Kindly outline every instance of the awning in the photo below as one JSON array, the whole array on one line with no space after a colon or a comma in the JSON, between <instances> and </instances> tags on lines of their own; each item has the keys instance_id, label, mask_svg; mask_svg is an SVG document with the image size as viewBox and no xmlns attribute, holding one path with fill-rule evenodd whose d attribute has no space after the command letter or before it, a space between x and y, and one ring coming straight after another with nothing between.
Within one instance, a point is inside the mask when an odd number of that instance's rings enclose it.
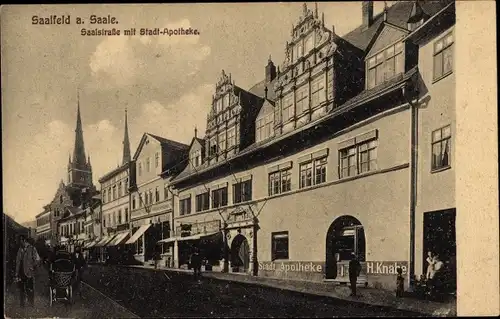
<instances>
[{"instance_id":1,"label":"awning","mask_svg":"<svg viewBox=\"0 0 500 319\"><path fill-rule=\"evenodd\" d=\"M207 237L220 233L220 231L216 231L218 232L205 233L188 236L182 237L173 237L165 239L158 241L159 244L163 243L167 243L177 241L197 240L203 238L203 237Z\"/></svg>"},{"instance_id":2,"label":"awning","mask_svg":"<svg viewBox=\"0 0 500 319\"><path fill-rule=\"evenodd\" d=\"M144 234L146 231L151 225L152 224L148 224L146 225L142 225L125 244L132 244L136 242L140 236Z\"/></svg>"},{"instance_id":3,"label":"awning","mask_svg":"<svg viewBox=\"0 0 500 319\"><path fill-rule=\"evenodd\" d=\"M99 239L95 239L95 240L90 241L82 248L87 249L88 249L92 247L96 244L97 244L98 240Z\"/></svg>"},{"instance_id":4,"label":"awning","mask_svg":"<svg viewBox=\"0 0 500 319\"><path fill-rule=\"evenodd\" d=\"M112 240L113 237L114 239L114 235L112 236L104 236L99 242L95 244L95 247L100 247L105 246L108 242Z\"/></svg>"},{"instance_id":5,"label":"awning","mask_svg":"<svg viewBox=\"0 0 500 319\"><path fill-rule=\"evenodd\" d=\"M128 235L130 233L126 232L121 233L117 234L115 238L109 242L106 246L115 246L121 244Z\"/></svg>"}]
</instances>

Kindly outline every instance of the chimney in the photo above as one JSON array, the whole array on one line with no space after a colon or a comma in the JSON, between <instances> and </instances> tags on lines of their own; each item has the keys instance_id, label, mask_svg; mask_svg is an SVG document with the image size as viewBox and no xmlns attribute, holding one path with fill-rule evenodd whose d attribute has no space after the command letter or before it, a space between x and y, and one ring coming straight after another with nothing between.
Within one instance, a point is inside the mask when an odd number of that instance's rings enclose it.
<instances>
[{"instance_id":1,"label":"chimney","mask_svg":"<svg viewBox=\"0 0 500 319\"><path fill-rule=\"evenodd\" d=\"M276 67L272 61L271 58L271 56L269 56L268 64L267 65L265 69L265 76L266 74L265 81L266 83L270 83L276 76Z\"/></svg>"},{"instance_id":2,"label":"chimney","mask_svg":"<svg viewBox=\"0 0 500 319\"><path fill-rule=\"evenodd\" d=\"M362 4L362 23L363 27L367 28L371 26L373 23L373 1L363 1Z\"/></svg>"}]
</instances>

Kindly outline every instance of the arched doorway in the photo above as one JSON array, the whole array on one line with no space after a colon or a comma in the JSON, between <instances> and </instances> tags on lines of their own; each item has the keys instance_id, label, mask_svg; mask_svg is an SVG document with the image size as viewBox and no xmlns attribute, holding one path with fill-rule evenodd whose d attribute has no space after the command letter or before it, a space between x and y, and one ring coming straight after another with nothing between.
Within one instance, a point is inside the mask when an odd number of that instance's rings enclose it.
<instances>
[{"instance_id":1,"label":"arched doorway","mask_svg":"<svg viewBox=\"0 0 500 319\"><path fill-rule=\"evenodd\" d=\"M337 218L333 221L328 230L326 240L325 279L337 279L337 267L338 263L347 262L351 257L351 253L355 253L361 263L366 259L366 246L364 230L359 220L354 217L345 215Z\"/></svg>"},{"instance_id":2,"label":"arched doorway","mask_svg":"<svg viewBox=\"0 0 500 319\"><path fill-rule=\"evenodd\" d=\"M241 234L237 234L233 240L231 246L231 265L233 272L247 272L249 268L250 262L250 255L249 257L250 249L247 238Z\"/></svg>"}]
</instances>

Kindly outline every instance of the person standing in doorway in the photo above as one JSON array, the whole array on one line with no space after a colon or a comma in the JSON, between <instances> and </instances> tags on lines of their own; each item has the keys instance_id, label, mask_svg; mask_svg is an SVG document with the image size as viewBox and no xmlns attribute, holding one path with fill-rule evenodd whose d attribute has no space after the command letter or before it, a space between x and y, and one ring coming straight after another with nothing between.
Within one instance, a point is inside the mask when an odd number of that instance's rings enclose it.
<instances>
[{"instance_id":1,"label":"person standing in doorway","mask_svg":"<svg viewBox=\"0 0 500 319\"><path fill-rule=\"evenodd\" d=\"M20 290L20 304L23 308L25 304L26 295L27 295L29 304L34 307L34 283L35 269L40 261L40 258L36 249L33 245L31 245L25 236L21 235L20 238L20 247L17 253L16 260L16 280L19 284Z\"/></svg>"},{"instance_id":2,"label":"person standing in doorway","mask_svg":"<svg viewBox=\"0 0 500 319\"><path fill-rule=\"evenodd\" d=\"M432 280L432 279L434 275L434 266L436 262L435 260L434 253L433 255L432 251L428 251L428 256L426 260L428 264L427 266L426 277L427 280Z\"/></svg>"},{"instance_id":3,"label":"person standing in doorway","mask_svg":"<svg viewBox=\"0 0 500 319\"><path fill-rule=\"evenodd\" d=\"M157 269L158 269L159 263L161 259L160 247L156 245L154 255L153 257L154 261L154 268Z\"/></svg>"},{"instance_id":4,"label":"person standing in doorway","mask_svg":"<svg viewBox=\"0 0 500 319\"><path fill-rule=\"evenodd\" d=\"M351 255L351 259L349 263L349 277L351 292L351 296L356 296L356 289L357 279L360 274L361 270L361 266L354 252Z\"/></svg>"}]
</instances>

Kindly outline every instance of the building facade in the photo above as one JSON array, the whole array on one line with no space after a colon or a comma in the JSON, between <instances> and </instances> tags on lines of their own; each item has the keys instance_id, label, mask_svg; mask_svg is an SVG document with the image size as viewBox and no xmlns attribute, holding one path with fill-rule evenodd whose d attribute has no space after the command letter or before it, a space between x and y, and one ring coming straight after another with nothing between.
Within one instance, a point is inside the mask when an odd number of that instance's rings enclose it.
<instances>
[{"instance_id":1,"label":"building facade","mask_svg":"<svg viewBox=\"0 0 500 319\"><path fill-rule=\"evenodd\" d=\"M45 243L50 245L52 236L52 229L51 225L52 219L52 214L50 210L49 206L45 206L44 211L36 216L36 239L45 242Z\"/></svg>"},{"instance_id":2,"label":"building facade","mask_svg":"<svg viewBox=\"0 0 500 319\"><path fill-rule=\"evenodd\" d=\"M245 117L254 120L253 141L238 148L233 157L214 162L208 151L195 170L189 166L172 181L180 197L175 202L176 242L201 247L222 270L282 278L348 282L348 263L354 253L361 262L363 270L358 282L375 287L394 288L396 269L401 267L407 279L425 272L424 256L428 250L439 254L449 267L450 289L454 289L454 177L451 163L454 119L453 37L454 5L453 1L419 2L399 2L373 17L373 2L364 1L362 7L363 25L341 37L326 29L316 10L304 9L286 46L286 59L272 80L266 66L266 79L248 90L261 98L251 102L257 111ZM437 251L441 239L450 244L444 251ZM213 127L213 108L206 127ZM179 246L178 261L182 266L184 257ZM219 84L215 97L221 96ZM208 138L213 138L212 131L207 130Z\"/></svg>"},{"instance_id":3,"label":"building facade","mask_svg":"<svg viewBox=\"0 0 500 319\"><path fill-rule=\"evenodd\" d=\"M136 167L130 174L134 176L130 191L130 203L131 207L130 226L132 230L131 236L126 242L134 253L136 259L142 262L152 261L155 252L159 252L165 262L169 265L173 262L171 249L167 246L156 244L161 240L169 237L172 229L172 196L169 189L169 180L171 175L177 173L182 162L186 160L188 146L183 144L151 134L145 132L132 159Z\"/></svg>"},{"instance_id":4,"label":"building facade","mask_svg":"<svg viewBox=\"0 0 500 319\"><path fill-rule=\"evenodd\" d=\"M111 258L118 258L123 252L125 242L130 233L130 196L129 191L130 185L130 173L132 165L131 160L129 135L128 134L128 126L127 111L125 111L125 121L122 162L120 166L98 179L101 186L102 219L103 238L93 246L101 250L101 259L105 261L108 256Z\"/></svg>"}]
</instances>

